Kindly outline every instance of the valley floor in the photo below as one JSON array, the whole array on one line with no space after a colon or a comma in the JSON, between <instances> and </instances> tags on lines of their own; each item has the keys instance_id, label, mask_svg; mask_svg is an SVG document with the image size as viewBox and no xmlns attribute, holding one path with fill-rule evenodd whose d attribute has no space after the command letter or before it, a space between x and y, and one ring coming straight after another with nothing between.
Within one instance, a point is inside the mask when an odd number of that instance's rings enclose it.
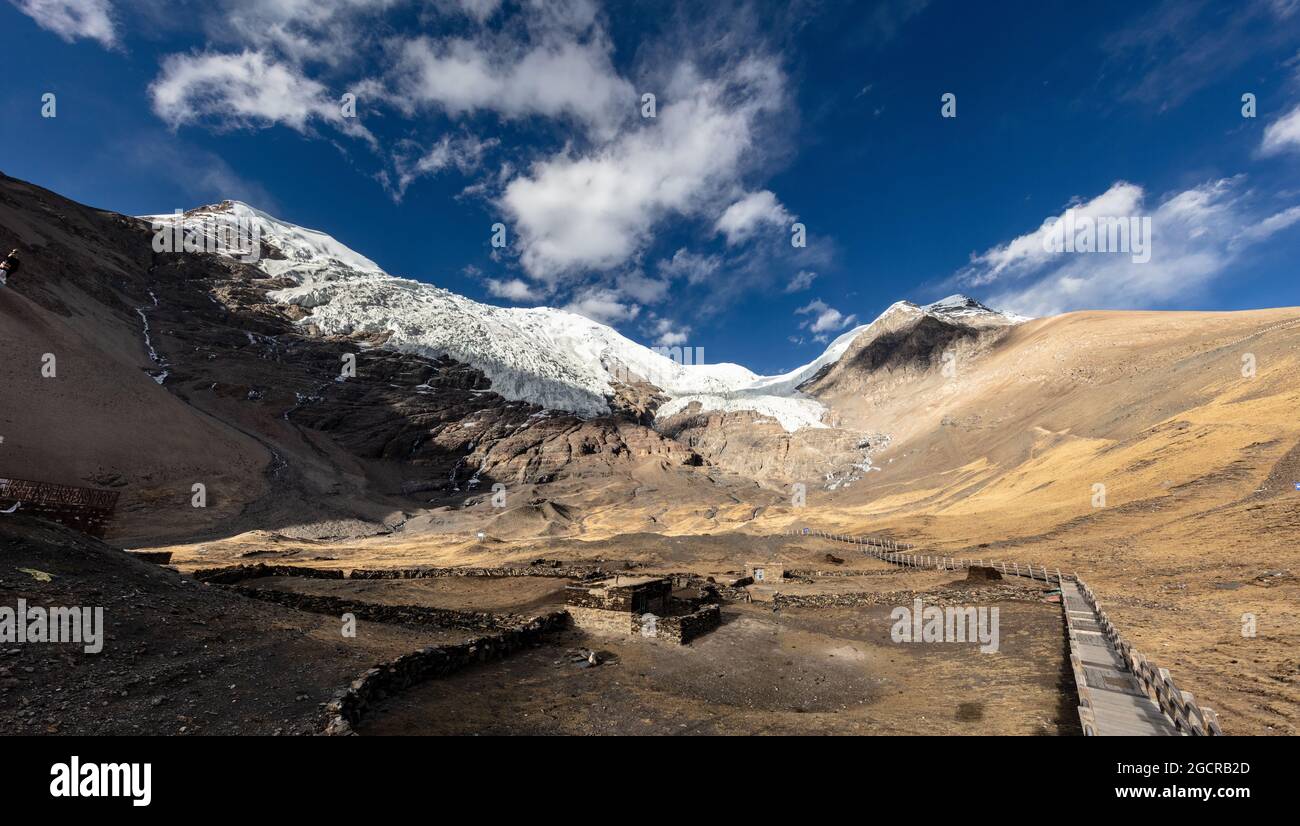
<instances>
[{"instance_id":1,"label":"valley floor","mask_svg":"<svg viewBox=\"0 0 1300 826\"><path fill-rule=\"evenodd\" d=\"M638 638L595 639L574 631L550 644L499 662L426 683L384 703L358 727L361 734L672 734L676 735L831 734L1078 734L1078 727L1065 690L1057 605L1012 603L1001 605L1002 651L986 655L967 645L891 644L889 608L793 608L774 613L768 605L756 604L727 606L722 627L684 646ZM602 664L591 668L570 653L590 646L596 650Z\"/></svg>"},{"instance_id":2,"label":"valley floor","mask_svg":"<svg viewBox=\"0 0 1300 826\"><path fill-rule=\"evenodd\" d=\"M753 602L725 601L721 627L680 647L655 638L593 636L573 628L553 633L501 659L478 662L374 702L355 728L362 734L612 734L839 733L882 734L1078 734L1059 608L1043 588L1016 582L984 587L951 572L906 571L866 558L838 561L827 575L803 574L774 588L752 587ZM542 615L564 607L565 577L537 576L356 580L277 574L220 586L159 567L68 530L24 518L0 523L0 544L14 568L0 574L0 604L99 605L105 608L106 641L102 652L88 655L75 645L28 645L3 650L0 731L12 733L303 734L321 731L325 704L368 668L429 646L457 646L482 638L482 632L422 627L391 619L359 620L354 638L340 635L340 618L323 609L301 610L249 597L251 592L349 601L354 606L426 606L442 610L487 612L498 618ZM1000 609L999 650L982 654L975 643L906 644L891 641L892 608L912 605L918 595L929 604L971 603ZM773 605L775 591L798 597L850 596L849 606ZM584 657L594 649L600 664L589 668ZM626 562L606 563L606 570L622 570ZM657 568L633 562L638 574Z\"/></svg>"},{"instance_id":3,"label":"valley floor","mask_svg":"<svg viewBox=\"0 0 1300 826\"><path fill-rule=\"evenodd\" d=\"M721 627L683 646L639 636L602 636L571 629L519 654L430 681L380 702L357 727L367 734L1078 734L1074 692L1062 632L1059 605L1045 600L1043 588L1015 581L988 589L968 588L962 574L906 571L871 559L822 577L806 576L769 588L751 587L756 602L725 602ZM564 579L548 577L443 577L408 580L339 580L276 576L246 580L247 587L397 604L535 614L564 608ZM929 604L955 602L999 609L998 651L984 654L972 643L897 643L891 640L892 609L912 606L918 596ZM787 596L851 596L870 604L842 606L774 606L770 599L776 590ZM595 650L600 664L591 668L584 653Z\"/></svg>"},{"instance_id":4,"label":"valley floor","mask_svg":"<svg viewBox=\"0 0 1300 826\"><path fill-rule=\"evenodd\" d=\"M865 519L852 526L834 524L832 512L807 509L807 524L862 533L861 524L881 525L878 531L905 538L931 553L1045 565L1084 576L1125 635L1203 705L1214 709L1229 734L1296 734L1300 719L1300 585L1295 573L1295 538L1300 536L1300 511L1290 499L1274 497L1201 512L1181 512L1176 501L1167 502L1168 513L1132 508L1081 520L1038 536L1007 536L1016 513L958 519ZM587 541L564 539L505 542L393 536L351 542L317 543L259 534L174 548L182 568L263 561L322 567L367 567L525 564L538 558L599 562L612 569L629 563L645 570L688 571L721 578L752 561L780 561L790 566L811 570L841 567L825 562L828 553L844 559L843 567L869 568L875 563L855 556L857 548L813 538L731 532L707 535L632 534ZM890 570L859 590L929 587L931 575ZM830 578L815 584L785 584L787 592L845 589L845 582ZM466 605L466 596L429 595L435 604ZM823 630L822 644L829 649L843 643L833 630ZM640 697L636 702L671 706L672 691L655 699ZM720 641L761 620L750 617L749 625L725 626ZM480 595L484 606L498 604L501 596ZM558 728L577 724L560 713ZM446 689L432 686L424 690L431 698ZM1253 615L1254 637L1242 624ZM970 698L952 696L953 709ZM987 537L990 542L971 542L968 537ZM412 716L420 713L415 706L404 706ZM409 590L401 598L423 598ZM626 660L658 655L637 653Z\"/></svg>"}]
</instances>

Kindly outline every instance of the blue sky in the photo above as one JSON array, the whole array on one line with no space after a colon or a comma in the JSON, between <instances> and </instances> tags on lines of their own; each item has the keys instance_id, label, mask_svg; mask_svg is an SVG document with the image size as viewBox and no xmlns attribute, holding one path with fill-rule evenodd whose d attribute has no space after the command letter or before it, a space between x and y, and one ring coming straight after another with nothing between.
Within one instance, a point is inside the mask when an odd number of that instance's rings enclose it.
<instances>
[{"instance_id":1,"label":"blue sky","mask_svg":"<svg viewBox=\"0 0 1300 826\"><path fill-rule=\"evenodd\" d=\"M86 203L130 214L167 212L231 197L333 235L391 271L496 304L564 306L605 321L638 341L704 347L707 361L736 361L766 373L808 362L833 336L903 298L924 302L958 291L1031 316L1087 308L1226 309L1300 305L1300 0L1052 3L886 2L705 3L483 0L178 0L11 0L0 5L6 47L0 93L0 169ZM1151 260L1140 264L1124 253L1047 253L1034 233L1068 207L1096 217L1151 217ZM509 246L493 251L491 225L506 223ZM41 118L42 94L56 94L57 117ZM956 95L956 118L941 117L943 94ZM794 222L806 226L807 246L790 245ZM656 117L642 117L642 94L656 95ZM357 118L344 117L339 100L354 93ZM1256 118L1242 116L1246 93L1255 95Z\"/></svg>"}]
</instances>

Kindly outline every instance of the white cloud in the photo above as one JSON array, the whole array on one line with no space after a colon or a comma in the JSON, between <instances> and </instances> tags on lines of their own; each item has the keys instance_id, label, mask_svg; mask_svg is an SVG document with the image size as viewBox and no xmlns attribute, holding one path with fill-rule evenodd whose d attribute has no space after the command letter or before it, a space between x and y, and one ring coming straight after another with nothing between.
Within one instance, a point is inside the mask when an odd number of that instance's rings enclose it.
<instances>
[{"instance_id":1,"label":"white cloud","mask_svg":"<svg viewBox=\"0 0 1300 826\"><path fill-rule=\"evenodd\" d=\"M800 270L784 289L784 293L793 293L802 291L808 289L817 277L818 273L808 270Z\"/></svg>"},{"instance_id":2,"label":"white cloud","mask_svg":"<svg viewBox=\"0 0 1300 826\"><path fill-rule=\"evenodd\" d=\"M751 237L759 226L765 224L778 226L788 224L792 221L793 217L779 202L772 191L765 190L748 194L728 207L715 224L715 230L725 235L728 245L739 243Z\"/></svg>"},{"instance_id":3,"label":"white cloud","mask_svg":"<svg viewBox=\"0 0 1300 826\"><path fill-rule=\"evenodd\" d=\"M457 4L464 13L481 23L491 18L502 5L503 0L457 0Z\"/></svg>"},{"instance_id":4,"label":"white cloud","mask_svg":"<svg viewBox=\"0 0 1300 826\"><path fill-rule=\"evenodd\" d=\"M456 136L448 134L444 136L428 150L412 153L405 151L415 145L409 141L393 153L394 180L385 172L380 172L380 178L396 202L400 202L410 184L420 177L434 175L453 166L463 174L470 174L480 167L485 153L500 144L497 139L482 140L470 134Z\"/></svg>"},{"instance_id":5,"label":"white cloud","mask_svg":"<svg viewBox=\"0 0 1300 826\"><path fill-rule=\"evenodd\" d=\"M685 278L690 285L707 281L719 268L722 262L721 257L714 255L708 256L692 253L685 248L679 248L674 254L671 259L661 260L658 265L659 272L668 279Z\"/></svg>"},{"instance_id":6,"label":"white cloud","mask_svg":"<svg viewBox=\"0 0 1300 826\"><path fill-rule=\"evenodd\" d=\"M56 34L65 41L72 42L80 38L96 40L106 48L115 48L118 44L118 35L113 19L111 6L108 0L10 0L19 10L30 17L41 27Z\"/></svg>"},{"instance_id":7,"label":"white cloud","mask_svg":"<svg viewBox=\"0 0 1300 826\"><path fill-rule=\"evenodd\" d=\"M640 306L625 302L616 290L600 287L589 287L580 290L563 309L576 313L603 324L611 325L634 319L640 314Z\"/></svg>"},{"instance_id":8,"label":"white cloud","mask_svg":"<svg viewBox=\"0 0 1300 826\"><path fill-rule=\"evenodd\" d=\"M203 53L171 55L164 59L161 73L148 88L154 112L173 128L198 122L209 122L220 128L261 128L282 125L307 134L313 121L326 121L342 131L374 141L373 136L353 120L342 116L341 106L322 84L305 76L296 68L256 51L246 51L236 54Z\"/></svg>"},{"instance_id":9,"label":"white cloud","mask_svg":"<svg viewBox=\"0 0 1300 826\"><path fill-rule=\"evenodd\" d=\"M679 325L667 318L657 318L651 326L654 342L657 346L670 347L679 346L687 342L691 329L690 325Z\"/></svg>"},{"instance_id":10,"label":"white cloud","mask_svg":"<svg viewBox=\"0 0 1300 826\"><path fill-rule=\"evenodd\" d=\"M1295 151L1300 150L1300 104L1274 122L1269 124L1265 131L1260 148L1260 152L1265 155L1272 155L1287 151Z\"/></svg>"},{"instance_id":11,"label":"white cloud","mask_svg":"<svg viewBox=\"0 0 1300 826\"><path fill-rule=\"evenodd\" d=\"M1058 254L1046 251L1044 240L1056 222L1064 217L1063 212L1061 216L1049 216L1037 230L972 257L971 263L958 274L959 281L965 286L978 287L1009 277L1014 277L1033 271L1047 262L1056 258ZM1075 201L1070 207L1077 218L1093 218L1135 215L1143 197L1143 188L1120 180L1104 193L1087 202Z\"/></svg>"},{"instance_id":12,"label":"white cloud","mask_svg":"<svg viewBox=\"0 0 1300 826\"><path fill-rule=\"evenodd\" d=\"M1293 206L1266 218L1243 229L1230 243L1231 248L1254 243L1262 241L1300 221L1300 206Z\"/></svg>"},{"instance_id":13,"label":"white cloud","mask_svg":"<svg viewBox=\"0 0 1300 826\"><path fill-rule=\"evenodd\" d=\"M519 278L505 280L489 279L485 280L489 293L494 296L517 302L540 302L544 296Z\"/></svg>"},{"instance_id":14,"label":"white cloud","mask_svg":"<svg viewBox=\"0 0 1300 826\"><path fill-rule=\"evenodd\" d=\"M828 305L820 299L815 299L805 306L794 311L796 315L810 315L810 318L800 323L800 329L805 329L814 334L814 339L820 341L828 339L826 334L843 329L853 324L857 318L856 314L844 315L838 310Z\"/></svg>"},{"instance_id":15,"label":"white cloud","mask_svg":"<svg viewBox=\"0 0 1300 826\"><path fill-rule=\"evenodd\" d=\"M662 301L673 280L708 282L724 264L723 257L682 252L642 271L642 259L664 223L702 222L737 242L768 222L790 218L775 196L752 180L789 126L776 118L789 104L781 61L763 44L761 33L738 34L727 15L676 14L667 34L643 41L618 64L605 10L593 0L278 0L229 0L218 7L178 0L181 14L135 9L161 26L178 26L175 17L197 20L207 39L202 51L165 56L149 92L153 111L171 128L256 129L284 126L314 138L333 130L366 140L375 158L348 159L359 166L373 160L370 173L399 202L418 179L454 170L473 177L457 197L474 198L510 227L510 252L495 251L493 260L519 268L497 286L521 295L517 281L544 295L596 287L573 300L614 316ZM512 122L529 138L519 146L504 147L484 129L486 116ZM386 134L415 136L384 147L362 123L384 116L400 122ZM658 96L657 118L640 118L640 94L648 89ZM339 98L346 92L356 93L359 118L342 118ZM407 12L438 28L429 34L411 33ZM715 294L736 284L710 285ZM625 308L599 307L607 299Z\"/></svg>"},{"instance_id":16,"label":"white cloud","mask_svg":"<svg viewBox=\"0 0 1300 826\"><path fill-rule=\"evenodd\" d=\"M617 279L618 291L623 294L644 304L655 304L661 302L667 295L671 286L670 281L648 277L639 271L622 274Z\"/></svg>"},{"instance_id":17,"label":"white cloud","mask_svg":"<svg viewBox=\"0 0 1300 826\"><path fill-rule=\"evenodd\" d=\"M1145 191L1136 185L1120 182L1100 196L1076 208L1076 213L1099 217L1150 217L1150 259L1144 263L1123 252L1074 253L1045 251L1042 239L1053 218L1036 230L974 257L970 265L957 273L954 281L961 286L998 284L999 290L987 298L992 306L1036 317L1079 309L1151 308L1174 305L1184 306L1229 269L1244 249L1300 221L1300 207L1292 207L1268 216L1252 206L1241 176L1209 182L1171 195L1148 209Z\"/></svg>"},{"instance_id":18,"label":"white cloud","mask_svg":"<svg viewBox=\"0 0 1300 826\"><path fill-rule=\"evenodd\" d=\"M512 219L521 248L520 262L534 278L552 280L583 271L608 269L621 265L641 250L655 225L668 216L697 214L735 188L743 159L754 149L759 116L779 107L783 98L783 77L773 62L750 57L716 80L705 80L689 64L679 67L667 89L655 120L646 122L587 155L568 152L539 163L507 185L499 203Z\"/></svg>"},{"instance_id":19,"label":"white cloud","mask_svg":"<svg viewBox=\"0 0 1300 826\"><path fill-rule=\"evenodd\" d=\"M421 107L436 106L454 116L487 110L512 119L535 115L573 118L602 136L612 136L618 124L633 117L639 98L631 84L616 73L611 62L612 45L599 30L583 40L557 33L545 35L540 42L527 47L493 38L413 38L400 43L396 51L396 65L389 80L395 91L389 101L411 113Z\"/></svg>"},{"instance_id":20,"label":"white cloud","mask_svg":"<svg viewBox=\"0 0 1300 826\"><path fill-rule=\"evenodd\" d=\"M363 53L362 47L370 37L367 33L372 27L364 17L373 16L406 4L409 0L224 0L220 3L192 3L192 8L184 7L185 0L174 0L166 6L173 14L202 19L205 32L212 43L233 45L239 48L274 52L297 65L320 64L336 66L350 62Z\"/></svg>"}]
</instances>

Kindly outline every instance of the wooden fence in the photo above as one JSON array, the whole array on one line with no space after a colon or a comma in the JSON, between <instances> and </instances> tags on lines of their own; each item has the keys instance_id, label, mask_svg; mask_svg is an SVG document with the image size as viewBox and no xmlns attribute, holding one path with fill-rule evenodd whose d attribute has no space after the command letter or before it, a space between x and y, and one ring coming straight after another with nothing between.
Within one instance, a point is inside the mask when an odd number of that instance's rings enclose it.
<instances>
[{"instance_id":1,"label":"wooden fence","mask_svg":"<svg viewBox=\"0 0 1300 826\"><path fill-rule=\"evenodd\" d=\"M102 538L111 520L119 495L118 491L101 490L27 480L0 477L0 511L16 506L20 512L44 518L67 525L90 535Z\"/></svg>"},{"instance_id":2,"label":"wooden fence","mask_svg":"<svg viewBox=\"0 0 1300 826\"><path fill-rule=\"evenodd\" d=\"M865 553L888 563L921 569L942 570L964 570L974 566L994 568L1004 574L1039 580L1049 584L1070 580L1077 582L1081 593L1097 615L1102 632L1120 657L1126 662L1142 688L1160 707L1180 732L1190 735L1218 736L1223 734L1216 715L1211 709L1199 707L1191 693L1180 690L1174 682L1168 670L1156 666L1123 637L1110 621L1091 590L1076 573L1062 573L1059 568L1050 571L1046 566L1025 563L966 558L957 558L913 553L915 546L890 539L847 535L806 528L786 531L789 536L812 536L859 546Z\"/></svg>"},{"instance_id":3,"label":"wooden fence","mask_svg":"<svg viewBox=\"0 0 1300 826\"><path fill-rule=\"evenodd\" d=\"M1178 688L1168 670L1157 666L1149 660L1124 638L1111 622L1092 591L1082 579L1076 579L1080 593L1096 615L1101 632L1128 667L1144 692L1159 705L1180 732L1195 736L1218 736L1223 734L1216 714L1211 709L1200 707L1192 694Z\"/></svg>"},{"instance_id":4,"label":"wooden fence","mask_svg":"<svg viewBox=\"0 0 1300 826\"><path fill-rule=\"evenodd\" d=\"M887 538L863 537L833 533L812 529L798 529L785 532L787 536L811 536L861 546L866 554L890 563L921 569L940 570L964 570L973 566L993 568L1006 575L1013 575L1038 580L1049 583L1061 578L1078 579L1076 574L1062 574L1059 569L1052 571L1044 566L979 559L947 557L912 553L915 545L900 542Z\"/></svg>"}]
</instances>

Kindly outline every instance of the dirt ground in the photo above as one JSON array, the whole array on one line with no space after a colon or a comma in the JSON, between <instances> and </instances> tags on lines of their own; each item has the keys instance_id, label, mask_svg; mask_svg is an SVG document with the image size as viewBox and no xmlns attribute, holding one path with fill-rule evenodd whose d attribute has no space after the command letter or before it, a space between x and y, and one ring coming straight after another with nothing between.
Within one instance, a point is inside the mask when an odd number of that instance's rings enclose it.
<instances>
[{"instance_id":1,"label":"dirt ground","mask_svg":"<svg viewBox=\"0 0 1300 826\"><path fill-rule=\"evenodd\" d=\"M362 720L361 734L1000 734L1047 735L1078 733L1060 626L1059 606L1037 603L1000 603L1001 648L987 655L968 644L897 644L890 641L890 608L787 608L775 613L766 605L727 604L722 627L684 646L642 638L593 637L574 630L548 645L416 687L383 703ZM572 651L598 650L602 664L586 668Z\"/></svg>"},{"instance_id":2,"label":"dirt ground","mask_svg":"<svg viewBox=\"0 0 1300 826\"><path fill-rule=\"evenodd\" d=\"M102 651L87 654L81 644L0 644L0 734L288 734L313 732L323 703L365 669L429 644L464 641L470 632L441 632L360 622L355 637L343 637L339 618L295 611L195 582L58 526L15 517L0 524L0 605L14 610L20 598L30 606L102 607L104 634Z\"/></svg>"},{"instance_id":3,"label":"dirt ground","mask_svg":"<svg viewBox=\"0 0 1300 826\"><path fill-rule=\"evenodd\" d=\"M1157 522L1134 515L1113 525L1081 524L1046 536L979 546L959 543L924 543L925 551L947 555L1040 564L1080 573L1099 597L1103 608L1128 640L1157 665L1170 671L1177 685L1217 713L1227 734L1300 734L1300 559L1297 555L1299 505L1274 504L1242 508L1240 525L1251 541L1244 541L1232 524L1238 514L1220 514L1214 519L1166 517ZM809 557L825 548L846 546L818 540L798 540ZM1245 636L1244 616L1254 616L1255 636Z\"/></svg>"}]
</instances>

